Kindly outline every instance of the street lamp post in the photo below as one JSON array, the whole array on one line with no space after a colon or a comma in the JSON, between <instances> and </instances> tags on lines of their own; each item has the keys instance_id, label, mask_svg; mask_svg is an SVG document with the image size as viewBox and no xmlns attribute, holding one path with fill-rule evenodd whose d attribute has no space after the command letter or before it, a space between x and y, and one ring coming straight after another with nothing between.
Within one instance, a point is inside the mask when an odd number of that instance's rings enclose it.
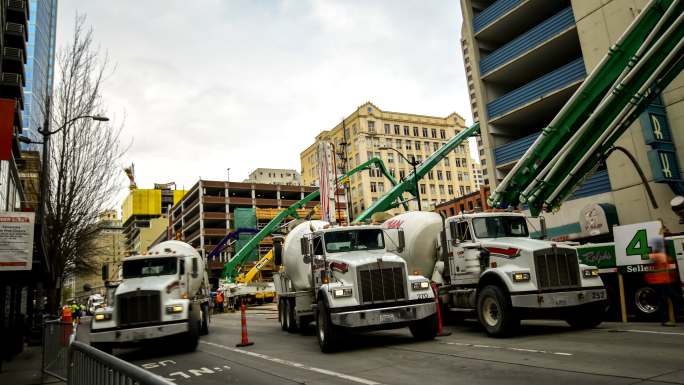
<instances>
[{"instance_id":1,"label":"street lamp post","mask_svg":"<svg viewBox=\"0 0 684 385\"><path fill-rule=\"evenodd\" d=\"M420 192L418 182L416 166L421 162L417 162L414 155L411 155L411 161L402 153L398 150L392 147L384 146L379 148L381 150L391 150L395 152L410 164L413 168L414 179L418 211L422 211Z\"/></svg>"}]
</instances>

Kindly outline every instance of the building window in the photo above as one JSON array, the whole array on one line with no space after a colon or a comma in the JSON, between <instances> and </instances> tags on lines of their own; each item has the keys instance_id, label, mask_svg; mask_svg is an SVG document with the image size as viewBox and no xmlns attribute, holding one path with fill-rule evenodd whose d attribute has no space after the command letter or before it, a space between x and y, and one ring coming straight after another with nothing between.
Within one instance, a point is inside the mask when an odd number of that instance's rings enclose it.
<instances>
[{"instance_id":1,"label":"building window","mask_svg":"<svg viewBox=\"0 0 684 385\"><path fill-rule=\"evenodd\" d=\"M383 193L384 193L384 182L378 182L377 186L378 190L378 192Z\"/></svg>"},{"instance_id":2,"label":"building window","mask_svg":"<svg viewBox=\"0 0 684 385\"><path fill-rule=\"evenodd\" d=\"M446 180L450 181L451 179L451 171L446 171Z\"/></svg>"},{"instance_id":3,"label":"building window","mask_svg":"<svg viewBox=\"0 0 684 385\"><path fill-rule=\"evenodd\" d=\"M352 131L355 136L358 132L356 124L354 123L352 126Z\"/></svg>"},{"instance_id":4,"label":"building window","mask_svg":"<svg viewBox=\"0 0 684 385\"><path fill-rule=\"evenodd\" d=\"M470 193L471 191L471 190L470 186L465 186L466 193Z\"/></svg>"},{"instance_id":5,"label":"building window","mask_svg":"<svg viewBox=\"0 0 684 385\"><path fill-rule=\"evenodd\" d=\"M440 185L438 186L439 188L439 193L443 195L445 194L445 190L444 185Z\"/></svg>"},{"instance_id":6,"label":"building window","mask_svg":"<svg viewBox=\"0 0 684 385\"><path fill-rule=\"evenodd\" d=\"M396 147L399 151L402 147L402 143L401 139L397 139L396 142Z\"/></svg>"},{"instance_id":7,"label":"building window","mask_svg":"<svg viewBox=\"0 0 684 385\"><path fill-rule=\"evenodd\" d=\"M373 193L377 192L377 186L375 182L370 182L370 191Z\"/></svg>"},{"instance_id":8,"label":"building window","mask_svg":"<svg viewBox=\"0 0 684 385\"><path fill-rule=\"evenodd\" d=\"M437 142L433 142L433 150L436 151L439 149L439 143Z\"/></svg>"},{"instance_id":9,"label":"building window","mask_svg":"<svg viewBox=\"0 0 684 385\"><path fill-rule=\"evenodd\" d=\"M421 143L420 141L416 141L415 144L415 149L418 151L422 150L421 149Z\"/></svg>"},{"instance_id":10,"label":"building window","mask_svg":"<svg viewBox=\"0 0 684 385\"><path fill-rule=\"evenodd\" d=\"M422 163L422 155L417 155L416 157L416 161L420 163L421 161Z\"/></svg>"},{"instance_id":11,"label":"building window","mask_svg":"<svg viewBox=\"0 0 684 385\"><path fill-rule=\"evenodd\" d=\"M437 170L436 175L437 173L437 180L443 180L443 172L441 170Z\"/></svg>"},{"instance_id":12,"label":"building window","mask_svg":"<svg viewBox=\"0 0 684 385\"><path fill-rule=\"evenodd\" d=\"M440 138L442 139L446 139L446 134L445 130L441 129L443 130L440 130Z\"/></svg>"},{"instance_id":13,"label":"building window","mask_svg":"<svg viewBox=\"0 0 684 385\"><path fill-rule=\"evenodd\" d=\"M448 185L447 187L448 193L449 195L453 195L453 187L452 185Z\"/></svg>"},{"instance_id":14,"label":"building window","mask_svg":"<svg viewBox=\"0 0 684 385\"><path fill-rule=\"evenodd\" d=\"M405 170L401 169L403 170L399 170L399 176L401 180L402 178L402 181L405 177Z\"/></svg>"},{"instance_id":15,"label":"building window","mask_svg":"<svg viewBox=\"0 0 684 385\"><path fill-rule=\"evenodd\" d=\"M486 168L482 170L482 175L487 175L488 173L488 168L487 170Z\"/></svg>"},{"instance_id":16,"label":"building window","mask_svg":"<svg viewBox=\"0 0 684 385\"><path fill-rule=\"evenodd\" d=\"M387 135L391 134L390 133L390 125L388 124L384 124L384 133Z\"/></svg>"},{"instance_id":17,"label":"building window","mask_svg":"<svg viewBox=\"0 0 684 385\"><path fill-rule=\"evenodd\" d=\"M457 175L457 180L459 181L463 181L463 174L460 172L458 172Z\"/></svg>"},{"instance_id":18,"label":"building window","mask_svg":"<svg viewBox=\"0 0 684 385\"><path fill-rule=\"evenodd\" d=\"M428 141L424 142L424 150L426 151L430 151L430 142L426 142Z\"/></svg>"},{"instance_id":19,"label":"building window","mask_svg":"<svg viewBox=\"0 0 684 385\"><path fill-rule=\"evenodd\" d=\"M413 129L413 136L419 136L419 128L414 126Z\"/></svg>"},{"instance_id":20,"label":"building window","mask_svg":"<svg viewBox=\"0 0 684 385\"><path fill-rule=\"evenodd\" d=\"M424 127L422 129L422 136L424 137L428 137L428 129Z\"/></svg>"},{"instance_id":21,"label":"building window","mask_svg":"<svg viewBox=\"0 0 684 385\"><path fill-rule=\"evenodd\" d=\"M431 134L432 138L437 138L437 130L434 128L431 129Z\"/></svg>"},{"instance_id":22,"label":"building window","mask_svg":"<svg viewBox=\"0 0 684 385\"><path fill-rule=\"evenodd\" d=\"M398 125L394 125L394 134L396 135L400 135L400 126Z\"/></svg>"},{"instance_id":23,"label":"building window","mask_svg":"<svg viewBox=\"0 0 684 385\"><path fill-rule=\"evenodd\" d=\"M412 148L412 142L410 140L406 140L406 150L411 150Z\"/></svg>"},{"instance_id":24,"label":"building window","mask_svg":"<svg viewBox=\"0 0 684 385\"><path fill-rule=\"evenodd\" d=\"M432 170L428 172L428 178L429 180L433 180L434 178L434 174Z\"/></svg>"},{"instance_id":25,"label":"building window","mask_svg":"<svg viewBox=\"0 0 684 385\"><path fill-rule=\"evenodd\" d=\"M420 184L420 193L422 194L426 194L426 185L424 184Z\"/></svg>"},{"instance_id":26,"label":"building window","mask_svg":"<svg viewBox=\"0 0 684 385\"><path fill-rule=\"evenodd\" d=\"M432 194L436 194L436 188L434 184L431 184L430 187L430 193Z\"/></svg>"},{"instance_id":27,"label":"building window","mask_svg":"<svg viewBox=\"0 0 684 385\"><path fill-rule=\"evenodd\" d=\"M389 172L392 177L395 177L395 170L392 168L391 169L390 167Z\"/></svg>"},{"instance_id":28,"label":"building window","mask_svg":"<svg viewBox=\"0 0 684 385\"><path fill-rule=\"evenodd\" d=\"M387 156L387 162L390 163L394 163L394 158L392 153L388 153Z\"/></svg>"},{"instance_id":29,"label":"building window","mask_svg":"<svg viewBox=\"0 0 684 385\"><path fill-rule=\"evenodd\" d=\"M403 129L404 135L407 136L409 135L409 126L404 126Z\"/></svg>"},{"instance_id":30,"label":"building window","mask_svg":"<svg viewBox=\"0 0 684 385\"><path fill-rule=\"evenodd\" d=\"M459 186L460 192L461 195L465 195L465 191L464 186Z\"/></svg>"},{"instance_id":31,"label":"building window","mask_svg":"<svg viewBox=\"0 0 684 385\"><path fill-rule=\"evenodd\" d=\"M484 159L481 159L481 166L485 166L486 164L486 159L482 158Z\"/></svg>"},{"instance_id":32,"label":"building window","mask_svg":"<svg viewBox=\"0 0 684 385\"><path fill-rule=\"evenodd\" d=\"M367 122L368 124L368 131L371 132L375 132L375 126L374 121L369 121Z\"/></svg>"}]
</instances>

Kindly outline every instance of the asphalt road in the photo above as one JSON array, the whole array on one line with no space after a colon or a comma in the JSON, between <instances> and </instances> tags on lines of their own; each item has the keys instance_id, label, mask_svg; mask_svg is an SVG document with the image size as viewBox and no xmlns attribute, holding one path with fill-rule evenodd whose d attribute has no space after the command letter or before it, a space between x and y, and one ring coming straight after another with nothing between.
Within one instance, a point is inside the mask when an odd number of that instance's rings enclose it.
<instances>
[{"instance_id":1,"label":"asphalt road","mask_svg":"<svg viewBox=\"0 0 684 385\"><path fill-rule=\"evenodd\" d=\"M115 351L119 357L181 384L431 384L684 384L684 327L666 328L656 324L632 323L628 324L606 323L596 329L579 331L572 330L562 322L548 321L525 321L519 336L506 339L488 338L474 321L444 327L453 334L428 342L415 342L407 329L370 333L351 337L342 351L332 354L320 353L312 329L307 335L289 334L280 330L274 305L252 308L248 312L249 338L255 345L244 348L235 348L240 339L240 313L224 314L213 317L209 336L202 337L198 350L192 353L175 352L169 340L163 344Z\"/></svg>"}]
</instances>

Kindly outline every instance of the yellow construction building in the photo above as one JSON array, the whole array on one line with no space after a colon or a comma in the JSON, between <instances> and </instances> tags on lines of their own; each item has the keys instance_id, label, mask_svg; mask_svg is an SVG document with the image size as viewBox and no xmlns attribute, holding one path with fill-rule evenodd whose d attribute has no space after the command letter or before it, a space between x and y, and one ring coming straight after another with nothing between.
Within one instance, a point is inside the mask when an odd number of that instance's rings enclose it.
<instances>
[{"instance_id":1,"label":"yellow construction building","mask_svg":"<svg viewBox=\"0 0 684 385\"><path fill-rule=\"evenodd\" d=\"M383 111L368 101L359 107L335 127L316 136L315 142L300 154L302 180L302 184L308 186L317 186L319 177L318 144L324 140L333 144L337 155L338 175L359 165L373 157L381 158L392 175L398 180L412 172L412 166L395 151L386 149L390 147L395 149L408 159L424 160L456 134L465 128L465 120L455 112L445 117L439 117L397 112ZM459 146L419 182L422 210L431 210L438 204L475 191L475 182L472 176L470 150L467 142ZM349 188L352 216L358 215L392 187L390 183L378 170L369 170L357 174L350 179ZM414 199L409 205L410 210L417 210L417 203ZM395 212L404 211L396 208Z\"/></svg>"},{"instance_id":2,"label":"yellow construction building","mask_svg":"<svg viewBox=\"0 0 684 385\"><path fill-rule=\"evenodd\" d=\"M122 213L123 231L125 238L125 246L128 254L140 253L145 252L161 234L167 231L169 225L168 210L182 199L187 191L171 189L169 185L156 185L154 189L132 189L122 204Z\"/></svg>"}]
</instances>

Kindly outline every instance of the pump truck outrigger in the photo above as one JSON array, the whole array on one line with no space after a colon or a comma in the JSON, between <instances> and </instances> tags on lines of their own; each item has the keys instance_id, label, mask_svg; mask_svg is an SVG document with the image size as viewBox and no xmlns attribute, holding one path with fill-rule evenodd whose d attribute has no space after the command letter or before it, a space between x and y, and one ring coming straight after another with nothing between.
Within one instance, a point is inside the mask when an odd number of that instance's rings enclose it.
<instances>
[{"instance_id":1,"label":"pump truck outrigger","mask_svg":"<svg viewBox=\"0 0 684 385\"><path fill-rule=\"evenodd\" d=\"M322 352L330 352L337 348L346 332L397 328L408 326L414 337L423 340L433 339L437 333L436 303L429 280L419 275L409 275L406 262L395 253L403 250L403 234L396 235L399 241L394 244L379 225L369 225L345 227L331 227L325 221L310 221L298 225L290 232L282 246L280 240L274 241L275 263L283 266L282 271L273 275L279 300L279 317L282 329L291 332L305 330L310 322L315 321L317 338Z\"/></svg>"},{"instance_id":2,"label":"pump truck outrigger","mask_svg":"<svg viewBox=\"0 0 684 385\"><path fill-rule=\"evenodd\" d=\"M175 347L194 352L198 344L199 336L209 334L209 294L208 277L204 267L204 260L192 246L183 242L172 240L163 242L153 247L144 255L135 255L124 259L121 270L122 280L114 293L114 299L109 300L109 306L97 309L92 321L90 339L92 345L106 352L111 352L113 347L168 337ZM103 280L108 276L106 264L103 268Z\"/></svg>"}]
</instances>

